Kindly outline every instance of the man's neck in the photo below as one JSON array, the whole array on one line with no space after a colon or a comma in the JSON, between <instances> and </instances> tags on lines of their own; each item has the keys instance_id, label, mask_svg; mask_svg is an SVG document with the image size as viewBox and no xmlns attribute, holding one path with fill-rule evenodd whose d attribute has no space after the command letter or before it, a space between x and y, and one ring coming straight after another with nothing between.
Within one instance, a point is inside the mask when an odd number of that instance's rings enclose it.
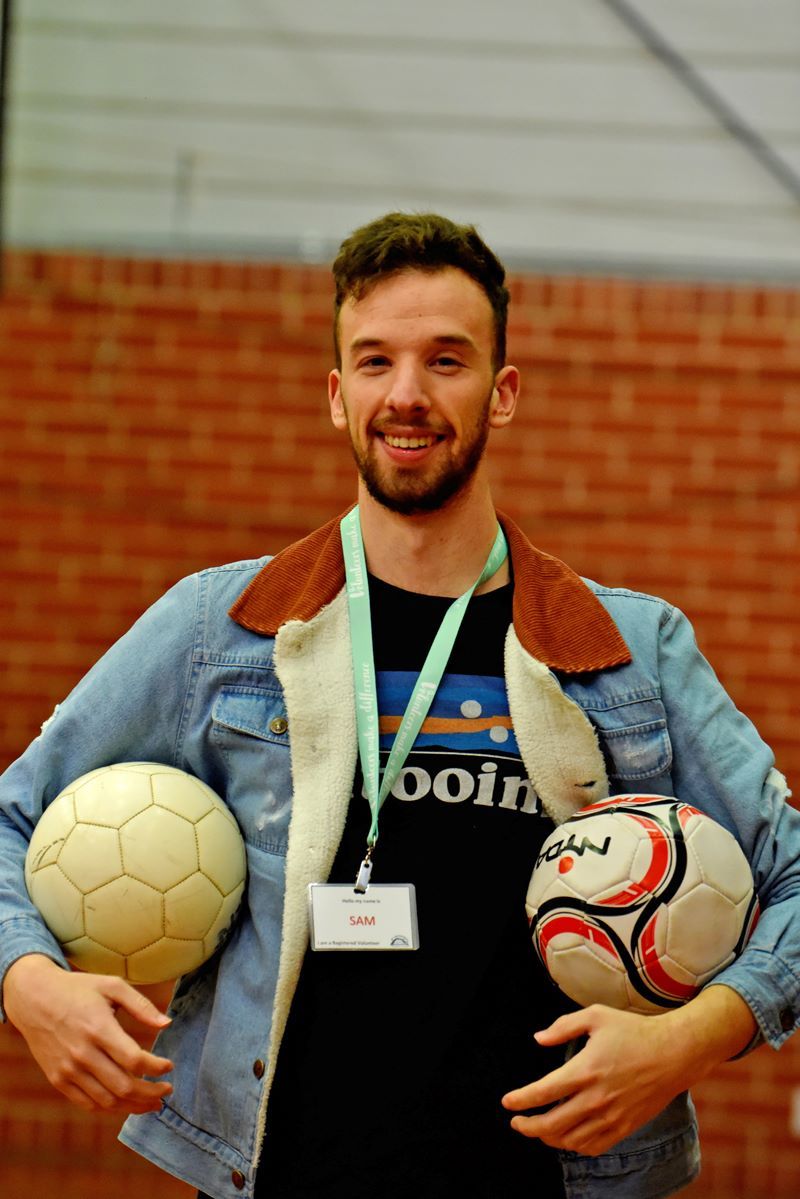
<instances>
[{"instance_id":1,"label":"man's neck","mask_svg":"<svg viewBox=\"0 0 800 1199\"><path fill-rule=\"evenodd\" d=\"M366 560L369 571L378 578L400 588L424 594L456 597L468 589L482 572L497 533L497 519L488 486L480 486L465 497L457 497L444 507L433 512L409 516L392 512L372 498L361 483L359 490L359 505ZM495 574L480 587L476 593L489 591L505 584L511 578L507 560Z\"/></svg>"}]
</instances>

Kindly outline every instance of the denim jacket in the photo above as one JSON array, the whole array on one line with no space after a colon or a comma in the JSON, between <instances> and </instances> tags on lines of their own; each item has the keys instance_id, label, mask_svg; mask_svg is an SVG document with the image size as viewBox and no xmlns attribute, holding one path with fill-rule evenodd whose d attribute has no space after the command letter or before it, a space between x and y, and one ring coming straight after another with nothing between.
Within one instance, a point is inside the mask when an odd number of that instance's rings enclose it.
<instances>
[{"instance_id":1,"label":"denim jacket","mask_svg":"<svg viewBox=\"0 0 800 1199\"><path fill-rule=\"evenodd\" d=\"M174 1090L159 1112L128 1118L120 1138L156 1164L218 1199L252 1196L277 1053L307 943L306 884L326 879L350 801L357 753L354 693L337 521L273 558L218 567L185 579L158 601L82 680L0 782L0 980L16 958L37 951L66 966L62 953L28 900L22 873L28 838L41 811L72 779L100 765L129 760L155 760L196 774L224 797L237 819L247 846L249 882L240 916L223 950L175 986L169 1028L159 1036L156 1051L175 1060ZM696 647L690 625L678 611L658 599L581 580L558 561L536 551L510 521L503 518L514 570L514 617L506 641L506 682L513 725L529 777L554 822L606 794L630 791L678 795L732 830L751 862L763 911L753 938L740 958L718 977L749 1003L764 1039L777 1048L795 1027L800 1011L800 816L786 801L786 784L750 722L736 710ZM682 1094L650 1123L598 1158L562 1153L567 1199L656 1199L689 1183L700 1163L691 1099Z\"/></svg>"}]
</instances>

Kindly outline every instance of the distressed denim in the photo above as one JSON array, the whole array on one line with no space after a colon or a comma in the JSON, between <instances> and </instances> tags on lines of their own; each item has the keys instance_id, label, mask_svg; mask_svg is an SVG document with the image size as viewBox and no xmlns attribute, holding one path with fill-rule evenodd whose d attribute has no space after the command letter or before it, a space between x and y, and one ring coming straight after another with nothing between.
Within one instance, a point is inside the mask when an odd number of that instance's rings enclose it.
<instances>
[{"instance_id":1,"label":"distressed denim","mask_svg":"<svg viewBox=\"0 0 800 1199\"><path fill-rule=\"evenodd\" d=\"M297 714L288 709L273 659L274 641L232 622L229 607L267 559L206 570L179 583L150 609L83 679L0 783L0 978L19 955L39 951L65 966L62 953L28 901L21 873L28 839L42 808L76 777L100 765L129 760L161 761L197 775L223 796L238 820L247 845L249 884L241 915L223 952L178 983L171 1005L172 1025L158 1038L157 1051L175 1060L174 1091L159 1112L129 1118L121 1135L126 1145L215 1198L252 1195L264 1121L264 1079L255 1064L270 1060L273 1010L280 960L287 842L292 812L291 737ZM632 650L632 664L590 674L559 677L564 693L583 710L600 737L612 791L674 794L702 809L733 832L751 862L764 914L742 958L718 977L741 994L756 1015L762 1037L776 1048L792 1032L800 1012L800 815L786 803L786 785L750 722L736 710L696 648L691 628L681 613L658 599L589 584ZM562 1154L568 1199L654 1199L685 1186L698 1169L697 1135L691 1102L686 1094L675 1099L659 1117L607 1153L593 1158Z\"/></svg>"}]
</instances>

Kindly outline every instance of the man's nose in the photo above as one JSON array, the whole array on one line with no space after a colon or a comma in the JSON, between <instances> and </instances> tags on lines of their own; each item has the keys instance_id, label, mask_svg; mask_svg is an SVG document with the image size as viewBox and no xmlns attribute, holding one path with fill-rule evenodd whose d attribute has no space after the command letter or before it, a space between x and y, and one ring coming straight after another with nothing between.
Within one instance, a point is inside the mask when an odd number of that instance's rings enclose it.
<instances>
[{"instance_id":1,"label":"man's nose","mask_svg":"<svg viewBox=\"0 0 800 1199\"><path fill-rule=\"evenodd\" d=\"M391 386L386 398L388 406L398 413L407 413L425 411L430 408L430 401L428 397L421 371L413 364L398 364L392 376Z\"/></svg>"}]
</instances>

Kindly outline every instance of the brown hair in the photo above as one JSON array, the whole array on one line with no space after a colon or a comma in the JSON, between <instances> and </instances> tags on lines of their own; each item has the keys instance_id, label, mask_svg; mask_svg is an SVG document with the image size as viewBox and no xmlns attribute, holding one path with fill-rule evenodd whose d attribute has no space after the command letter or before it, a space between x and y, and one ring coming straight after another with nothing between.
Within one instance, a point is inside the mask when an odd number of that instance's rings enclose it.
<instances>
[{"instance_id":1,"label":"brown hair","mask_svg":"<svg viewBox=\"0 0 800 1199\"><path fill-rule=\"evenodd\" d=\"M342 243L332 268L335 283L334 320L334 340L337 366L342 366L338 334L339 314L343 303L349 298L359 300L380 280L407 270L438 271L448 267L460 269L479 284L489 300L494 316L494 369L499 370L505 363L507 313L510 294L504 284L506 269L481 238L473 225L460 225L435 213L410 214L393 211L354 231Z\"/></svg>"}]
</instances>

